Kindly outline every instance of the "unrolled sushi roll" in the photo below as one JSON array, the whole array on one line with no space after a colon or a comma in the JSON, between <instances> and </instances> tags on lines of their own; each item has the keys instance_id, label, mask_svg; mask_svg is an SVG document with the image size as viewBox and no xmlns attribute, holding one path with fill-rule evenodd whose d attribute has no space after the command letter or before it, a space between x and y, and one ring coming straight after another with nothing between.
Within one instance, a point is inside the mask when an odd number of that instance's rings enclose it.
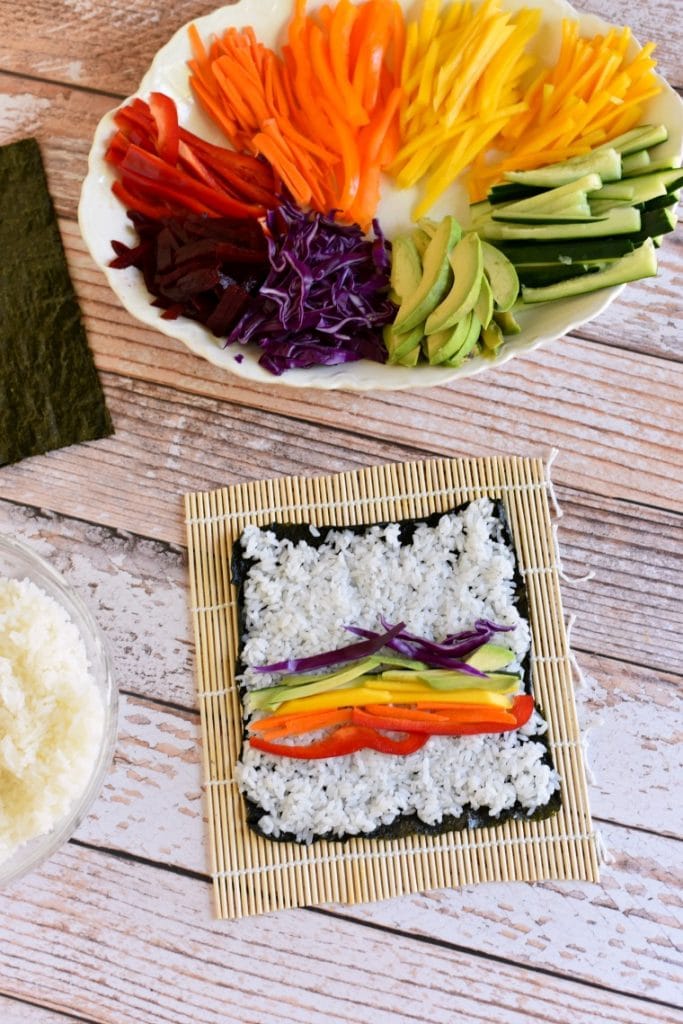
<instances>
[{"instance_id":1,"label":"unrolled sushi roll","mask_svg":"<svg viewBox=\"0 0 683 1024\"><path fill-rule=\"evenodd\" d=\"M241 643L238 673L243 715L243 747L234 775L246 802L248 826L268 839L309 843L322 839L342 841L354 836L391 838L416 833L432 834L501 823L512 817L543 818L560 809L560 783L546 739L547 725L531 694L531 642L525 586L519 570L503 502L483 498L425 518L342 529L288 524L246 528L233 551L232 578L239 586Z\"/></svg>"}]
</instances>

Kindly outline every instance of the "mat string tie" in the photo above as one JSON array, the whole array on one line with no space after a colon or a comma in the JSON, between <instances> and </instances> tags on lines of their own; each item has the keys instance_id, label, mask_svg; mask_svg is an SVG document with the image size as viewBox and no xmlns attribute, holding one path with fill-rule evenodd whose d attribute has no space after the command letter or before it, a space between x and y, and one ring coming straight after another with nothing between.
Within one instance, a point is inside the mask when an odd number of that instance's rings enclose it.
<instances>
[{"instance_id":1,"label":"mat string tie","mask_svg":"<svg viewBox=\"0 0 683 1024\"><path fill-rule=\"evenodd\" d=\"M559 519L563 517L563 513L556 495L554 484L552 477L552 468L555 461L559 454L559 448L553 447L547 460L546 465L546 472L548 492L555 515Z\"/></svg>"},{"instance_id":2,"label":"mat string tie","mask_svg":"<svg viewBox=\"0 0 683 1024\"><path fill-rule=\"evenodd\" d=\"M560 577L568 584L573 585L587 582L591 580L595 577L595 573L593 569L581 576L570 576L564 569L561 557L560 550L558 532L559 527L557 523L553 523L551 527L552 531L555 559L557 564Z\"/></svg>"},{"instance_id":3,"label":"mat string tie","mask_svg":"<svg viewBox=\"0 0 683 1024\"><path fill-rule=\"evenodd\" d=\"M594 831L594 837L598 860L600 864L610 865L614 863L614 856L611 854L600 830L596 829Z\"/></svg>"}]
</instances>

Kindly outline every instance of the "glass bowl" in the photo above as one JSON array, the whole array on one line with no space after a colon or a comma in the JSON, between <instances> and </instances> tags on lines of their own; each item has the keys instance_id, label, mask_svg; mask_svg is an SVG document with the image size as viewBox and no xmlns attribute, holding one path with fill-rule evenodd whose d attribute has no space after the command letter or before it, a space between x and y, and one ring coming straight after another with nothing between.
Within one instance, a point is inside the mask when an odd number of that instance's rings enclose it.
<instances>
[{"instance_id":1,"label":"glass bowl","mask_svg":"<svg viewBox=\"0 0 683 1024\"><path fill-rule=\"evenodd\" d=\"M104 717L101 741L89 778L79 797L73 801L68 811L55 824L50 831L21 844L8 859L0 860L0 889L31 871L51 855L69 839L83 820L100 791L112 760L117 730L118 694L113 680L112 663L105 637L88 608L61 576L43 559L25 545L0 533L0 577L15 579L28 579L61 605L78 630L85 646L91 676L102 698Z\"/></svg>"}]
</instances>

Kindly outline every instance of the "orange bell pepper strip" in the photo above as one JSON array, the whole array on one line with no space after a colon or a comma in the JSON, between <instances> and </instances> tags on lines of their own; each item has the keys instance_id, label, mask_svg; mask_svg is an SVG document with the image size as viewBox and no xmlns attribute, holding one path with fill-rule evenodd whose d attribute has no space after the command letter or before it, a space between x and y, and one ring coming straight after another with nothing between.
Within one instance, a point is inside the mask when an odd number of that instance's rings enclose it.
<instances>
[{"instance_id":1,"label":"orange bell pepper strip","mask_svg":"<svg viewBox=\"0 0 683 1024\"><path fill-rule=\"evenodd\" d=\"M350 72L350 59L351 38L358 11L349 0L338 0L330 27L330 57L333 76L349 122L354 125L360 126L368 123L368 116L352 86Z\"/></svg>"}]
</instances>

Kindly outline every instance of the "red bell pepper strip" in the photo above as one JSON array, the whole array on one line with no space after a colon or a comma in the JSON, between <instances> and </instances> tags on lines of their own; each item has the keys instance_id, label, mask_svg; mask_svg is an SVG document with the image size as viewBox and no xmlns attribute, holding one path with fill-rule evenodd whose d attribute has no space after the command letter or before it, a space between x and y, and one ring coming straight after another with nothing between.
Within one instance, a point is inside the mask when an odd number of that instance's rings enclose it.
<instances>
[{"instance_id":1,"label":"red bell pepper strip","mask_svg":"<svg viewBox=\"0 0 683 1024\"><path fill-rule=\"evenodd\" d=\"M249 742L253 748L276 755L299 759L322 759L348 755L363 749L373 749L386 754L405 756L418 750L426 743L428 736L419 734L406 735L404 739L396 740L386 736L373 729L350 725L338 728L331 736L307 745L290 745L274 743L260 737L250 737Z\"/></svg>"},{"instance_id":2,"label":"red bell pepper strip","mask_svg":"<svg viewBox=\"0 0 683 1024\"><path fill-rule=\"evenodd\" d=\"M133 193L120 181L115 181L112 185L112 191L120 200L125 205L126 209L135 211L143 214L151 219L158 220L168 217L173 216L174 210L168 206L163 206L153 202L149 202Z\"/></svg>"},{"instance_id":3,"label":"red bell pepper strip","mask_svg":"<svg viewBox=\"0 0 683 1024\"><path fill-rule=\"evenodd\" d=\"M124 176L129 171L151 182L175 191L177 202L184 207L186 197L195 199L214 212L225 216L243 219L255 218L265 215L266 209L261 206L250 205L233 199L224 193L220 193L193 179L186 173L167 164L158 157L132 144L120 166Z\"/></svg>"},{"instance_id":4,"label":"red bell pepper strip","mask_svg":"<svg viewBox=\"0 0 683 1024\"><path fill-rule=\"evenodd\" d=\"M128 191L140 196L149 202L155 202L161 199L171 206L174 213L190 211L212 217L216 216L215 211L202 202L189 195L179 196L177 188L151 181L147 178L130 170L121 169L121 182Z\"/></svg>"},{"instance_id":5,"label":"red bell pepper strip","mask_svg":"<svg viewBox=\"0 0 683 1024\"><path fill-rule=\"evenodd\" d=\"M172 165L176 164L178 160L179 136L179 126L176 106L172 99L160 92L152 92L150 96L149 107L157 129L157 146L159 155L163 160Z\"/></svg>"}]
</instances>

